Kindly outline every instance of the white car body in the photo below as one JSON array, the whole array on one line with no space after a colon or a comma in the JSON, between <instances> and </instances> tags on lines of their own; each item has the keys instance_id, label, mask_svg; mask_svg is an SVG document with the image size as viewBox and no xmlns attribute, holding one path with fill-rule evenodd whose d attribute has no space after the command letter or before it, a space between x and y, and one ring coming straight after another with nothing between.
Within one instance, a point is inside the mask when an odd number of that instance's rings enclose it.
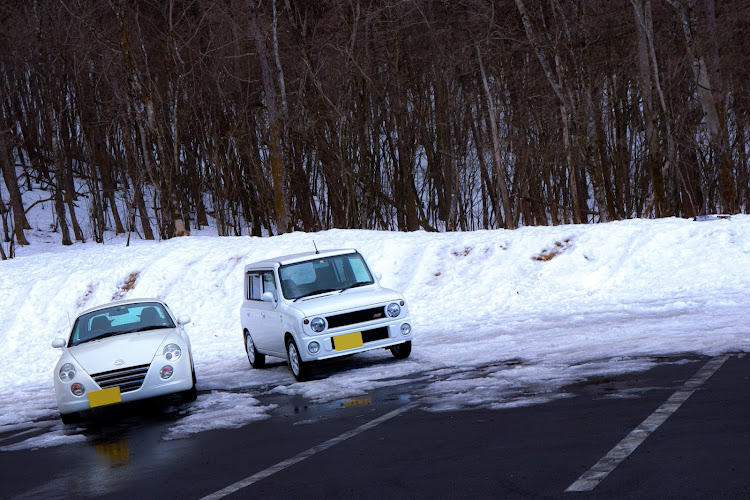
<instances>
[{"instance_id":1,"label":"white car body","mask_svg":"<svg viewBox=\"0 0 750 500\"><path fill-rule=\"evenodd\" d=\"M80 412L96 407L176 393L182 393L191 400L195 395L195 380L190 340L183 327L191 319L186 316L177 320L164 302L157 299L134 299L109 303L86 310L77 317L68 339L58 338L51 345L63 351L55 367L54 376L55 393L60 413L64 421L71 421ZM149 319L146 312L151 313L152 308L157 314ZM97 325L105 322L109 324L100 329Z\"/></svg>"},{"instance_id":2,"label":"white car body","mask_svg":"<svg viewBox=\"0 0 750 500\"><path fill-rule=\"evenodd\" d=\"M244 298L240 312L242 328L249 360L253 367L262 367L266 355L287 358L293 373L299 381L307 378L306 372L313 362L380 348L390 348L396 358L405 358L410 354L412 337L408 308L404 297L396 291L382 287L377 276L372 275L363 257L355 249L347 249L294 254L245 265Z\"/></svg>"}]
</instances>

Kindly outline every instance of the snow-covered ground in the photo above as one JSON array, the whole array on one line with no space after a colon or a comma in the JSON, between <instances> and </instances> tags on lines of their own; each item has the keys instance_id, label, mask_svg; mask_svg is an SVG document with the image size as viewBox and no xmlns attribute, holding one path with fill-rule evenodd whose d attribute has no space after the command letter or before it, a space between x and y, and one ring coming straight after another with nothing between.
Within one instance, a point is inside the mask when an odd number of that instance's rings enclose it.
<instances>
[{"instance_id":1,"label":"snow-covered ground","mask_svg":"<svg viewBox=\"0 0 750 500\"><path fill-rule=\"evenodd\" d=\"M159 242L111 238L104 244L85 243L62 248L57 234L49 244L38 236L29 247L17 248L17 258L0 263L0 434L46 428L45 433L4 449L59 445L86 438L58 422L51 372L60 352L49 345L55 337L67 337L70 321L83 309L121 297L157 297L165 300L177 315L188 314L193 320L187 327L192 343L200 395L164 438L179 438L211 428L237 426L268 416L274 405L263 403L263 394L301 396L316 404L361 396L379 388L419 379L421 406L431 412L479 405L492 408L533 403L561 396L560 387L587 377L648 369L658 356L686 353L715 354L750 350L750 215L737 215L725 220L696 221L680 219L632 220L595 225L541 227L462 233L405 233L346 230L290 234L268 238L211 236L210 232ZM358 355L324 378L297 384L282 360L263 370L251 370L244 351L239 320L243 265L260 259L313 249L313 240L319 249L356 247L382 277L383 285L401 291L408 299L415 336L411 358L397 362L386 350Z\"/></svg>"}]
</instances>

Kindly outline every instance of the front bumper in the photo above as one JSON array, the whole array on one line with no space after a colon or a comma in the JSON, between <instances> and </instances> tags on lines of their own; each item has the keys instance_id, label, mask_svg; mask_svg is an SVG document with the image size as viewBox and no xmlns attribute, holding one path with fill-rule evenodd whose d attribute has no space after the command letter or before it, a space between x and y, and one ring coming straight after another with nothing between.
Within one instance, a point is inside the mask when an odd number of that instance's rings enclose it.
<instances>
[{"instance_id":1,"label":"front bumper","mask_svg":"<svg viewBox=\"0 0 750 500\"><path fill-rule=\"evenodd\" d=\"M149 367L143 382L139 389L121 393L122 403L131 402L186 391L192 388L193 384L190 355L184 355L176 362L167 362L162 359L153 361ZM59 413L64 414L79 412L91 409L89 398L90 393L102 389L85 370L79 369L74 380L69 382L63 382L55 374L55 390ZM72 384L77 382L84 386L86 392L81 396L72 395L70 388ZM159 372L167 364L173 367L173 375L167 380L161 379Z\"/></svg>"},{"instance_id":2,"label":"front bumper","mask_svg":"<svg viewBox=\"0 0 750 500\"><path fill-rule=\"evenodd\" d=\"M299 348L301 359L306 362L313 362L357 353L380 348L386 348L412 340L413 334L410 320L408 316L384 323L362 327L351 326L344 328L340 328L333 332L328 332L312 336L303 335L295 339ZM349 347L352 338L358 339L357 333L361 334L361 344L354 347ZM311 353L309 347L315 341L319 346L318 353ZM401 326L405 324L409 325L409 331L407 335L402 334ZM354 344L360 344L356 340Z\"/></svg>"}]
</instances>

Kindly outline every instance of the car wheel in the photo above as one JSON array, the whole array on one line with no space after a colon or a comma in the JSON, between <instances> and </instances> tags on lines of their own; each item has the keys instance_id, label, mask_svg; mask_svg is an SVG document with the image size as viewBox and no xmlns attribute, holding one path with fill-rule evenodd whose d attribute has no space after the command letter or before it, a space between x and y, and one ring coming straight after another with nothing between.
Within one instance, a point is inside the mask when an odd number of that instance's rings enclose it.
<instances>
[{"instance_id":1,"label":"car wheel","mask_svg":"<svg viewBox=\"0 0 750 500\"><path fill-rule=\"evenodd\" d=\"M192 380L193 384L190 390L185 391L181 394L182 400L188 402L194 402L197 398L197 390L196 385L197 381L194 369L191 365Z\"/></svg>"},{"instance_id":2,"label":"car wheel","mask_svg":"<svg viewBox=\"0 0 750 500\"><path fill-rule=\"evenodd\" d=\"M410 355L411 351L411 340L403 343L396 345L390 347L391 352L396 359L405 359Z\"/></svg>"},{"instance_id":3,"label":"car wheel","mask_svg":"<svg viewBox=\"0 0 750 500\"><path fill-rule=\"evenodd\" d=\"M79 422L80 420L80 414L77 412L73 413L65 414L60 414L63 424L68 425L74 424Z\"/></svg>"},{"instance_id":4,"label":"car wheel","mask_svg":"<svg viewBox=\"0 0 750 500\"><path fill-rule=\"evenodd\" d=\"M296 344L293 338L289 338L287 342L287 353L289 366L296 380L300 382L308 380L311 374L310 364L306 362L302 361Z\"/></svg>"},{"instance_id":5,"label":"car wheel","mask_svg":"<svg viewBox=\"0 0 750 500\"><path fill-rule=\"evenodd\" d=\"M251 336L248 332L245 332L245 344L247 356L251 366L254 368L263 368L265 365L265 355L257 351Z\"/></svg>"}]
</instances>

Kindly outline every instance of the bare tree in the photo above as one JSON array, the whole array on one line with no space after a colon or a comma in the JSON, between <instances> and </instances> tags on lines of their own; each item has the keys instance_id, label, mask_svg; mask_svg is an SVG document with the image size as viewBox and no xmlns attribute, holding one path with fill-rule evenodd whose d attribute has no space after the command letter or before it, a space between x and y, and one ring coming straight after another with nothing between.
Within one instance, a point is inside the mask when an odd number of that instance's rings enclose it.
<instances>
[{"instance_id":1,"label":"bare tree","mask_svg":"<svg viewBox=\"0 0 750 500\"><path fill-rule=\"evenodd\" d=\"M268 146L269 150L269 159L273 181L275 214L276 220L276 229L279 234L287 232L289 224L287 209L288 199L283 158L282 153L281 136L283 132L283 127L277 106L276 84L271 69L271 63L266 46L266 39L259 22L255 0L248 0L248 26L249 32L255 42L255 46L258 57L264 94L264 104L267 115L269 134ZM272 0L274 7L275 12L275 0Z\"/></svg>"}]
</instances>

